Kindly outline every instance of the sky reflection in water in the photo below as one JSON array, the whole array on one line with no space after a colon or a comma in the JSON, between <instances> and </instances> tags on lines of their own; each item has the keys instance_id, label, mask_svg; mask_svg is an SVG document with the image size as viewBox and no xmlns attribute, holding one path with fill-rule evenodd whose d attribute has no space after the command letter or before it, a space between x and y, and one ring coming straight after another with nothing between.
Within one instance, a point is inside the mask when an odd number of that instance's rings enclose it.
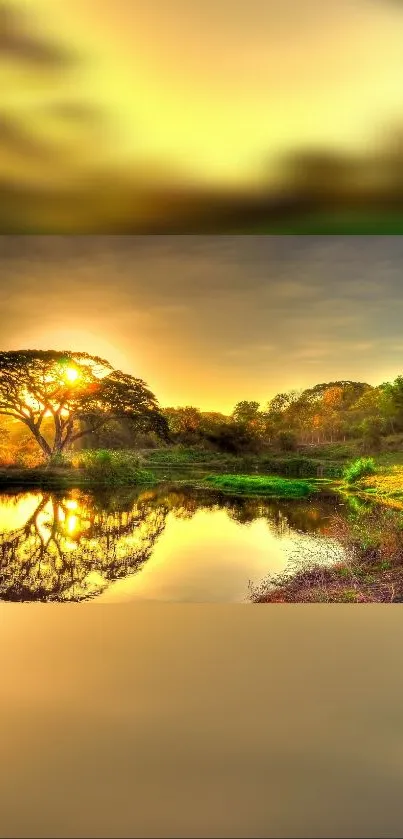
<instances>
[{"instance_id":1,"label":"sky reflection in water","mask_svg":"<svg viewBox=\"0 0 403 839\"><path fill-rule=\"evenodd\" d=\"M280 502L258 499L229 498L217 495L162 486L142 491L111 492L100 496L73 490L62 493L37 492L5 494L0 498L0 598L9 601L80 601L115 602L131 600L153 600L183 602L244 602L248 600L249 583L258 584L266 575L283 571L297 551L306 555L314 549L317 555L328 556L330 543L326 535L330 517L336 508L336 501L317 499L307 502Z\"/></svg>"}]
</instances>

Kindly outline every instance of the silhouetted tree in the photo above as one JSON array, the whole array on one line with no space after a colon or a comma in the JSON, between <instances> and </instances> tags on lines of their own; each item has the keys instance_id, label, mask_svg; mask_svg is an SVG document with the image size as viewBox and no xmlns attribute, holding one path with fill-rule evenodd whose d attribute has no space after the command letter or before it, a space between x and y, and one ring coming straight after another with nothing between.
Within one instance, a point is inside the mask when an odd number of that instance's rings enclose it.
<instances>
[{"instance_id":1,"label":"silhouetted tree","mask_svg":"<svg viewBox=\"0 0 403 839\"><path fill-rule=\"evenodd\" d=\"M142 380L113 369L104 359L84 353L49 351L22 350L0 353L0 413L18 420L28 428L48 459L62 453L66 447L85 435L99 428L111 417L127 417L141 429L154 430L163 437L168 435L167 423L158 407L156 398ZM52 421L53 431L51 439L45 437L42 426L46 417Z\"/></svg>"}]
</instances>

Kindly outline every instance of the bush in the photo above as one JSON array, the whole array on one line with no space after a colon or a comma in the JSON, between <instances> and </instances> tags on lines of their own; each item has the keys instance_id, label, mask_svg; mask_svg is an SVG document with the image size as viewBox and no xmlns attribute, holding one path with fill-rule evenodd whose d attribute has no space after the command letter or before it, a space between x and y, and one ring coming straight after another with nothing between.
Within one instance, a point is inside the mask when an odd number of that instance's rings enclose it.
<instances>
[{"instance_id":1,"label":"bush","mask_svg":"<svg viewBox=\"0 0 403 839\"><path fill-rule=\"evenodd\" d=\"M276 436L276 442L281 450L289 452L295 451L297 447L297 440L296 435L291 431L283 430L278 432Z\"/></svg>"},{"instance_id":2,"label":"bush","mask_svg":"<svg viewBox=\"0 0 403 839\"><path fill-rule=\"evenodd\" d=\"M132 452L124 450L110 450L102 449L100 450L91 450L83 451L75 456L73 459L74 466L85 470L86 474L95 482L102 485L139 483L152 481L155 478L151 472L142 468L140 458Z\"/></svg>"},{"instance_id":3,"label":"bush","mask_svg":"<svg viewBox=\"0 0 403 839\"><path fill-rule=\"evenodd\" d=\"M221 461L226 462L230 456L210 448L198 447L189 448L180 446L170 447L171 448L156 449L147 453L146 458L147 462L157 465L170 466L183 466L202 463L204 462Z\"/></svg>"},{"instance_id":4,"label":"bush","mask_svg":"<svg viewBox=\"0 0 403 839\"><path fill-rule=\"evenodd\" d=\"M373 458L358 458L346 467L343 473L344 480L349 484L354 483L364 477L375 474L376 470L375 463Z\"/></svg>"},{"instance_id":5,"label":"bush","mask_svg":"<svg viewBox=\"0 0 403 839\"><path fill-rule=\"evenodd\" d=\"M291 477L315 478L320 477L332 479L341 477L342 472L342 468L340 464L315 459L303 456L296 455L282 458L274 457L263 457L260 461L260 465L262 469L271 473Z\"/></svg>"},{"instance_id":6,"label":"bush","mask_svg":"<svg viewBox=\"0 0 403 839\"><path fill-rule=\"evenodd\" d=\"M14 464L19 467L30 469L42 466L46 463L46 458L33 437L24 436L15 448L14 457Z\"/></svg>"}]
</instances>

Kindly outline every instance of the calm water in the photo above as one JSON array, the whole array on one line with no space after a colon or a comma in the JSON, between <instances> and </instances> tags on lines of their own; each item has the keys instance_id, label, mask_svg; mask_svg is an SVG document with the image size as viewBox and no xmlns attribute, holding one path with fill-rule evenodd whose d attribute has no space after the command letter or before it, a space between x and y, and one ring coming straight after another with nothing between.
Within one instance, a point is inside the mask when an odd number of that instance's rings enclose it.
<instances>
[{"instance_id":1,"label":"calm water","mask_svg":"<svg viewBox=\"0 0 403 839\"><path fill-rule=\"evenodd\" d=\"M9 493L0 495L0 599L8 601L89 601L112 602L147 600L186 602L248 602L250 583L258 584L269 574L282 572L297 555L313 553L325 559L333 555L334 545L326 535L330 517L340 506L336 499L280 502L257 499L230 498L216 494L174 489L162 485L147 491L114 491L101 495L72 490L62 493L38 491Z\"/></svg>"}]
</instances>

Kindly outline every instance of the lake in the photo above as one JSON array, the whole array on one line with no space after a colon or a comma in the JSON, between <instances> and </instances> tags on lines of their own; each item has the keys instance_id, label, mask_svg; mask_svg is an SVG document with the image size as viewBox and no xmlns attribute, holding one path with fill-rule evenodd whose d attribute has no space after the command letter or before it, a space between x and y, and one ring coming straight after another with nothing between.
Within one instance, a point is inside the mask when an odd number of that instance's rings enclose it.
<instances>
[{"instance_id":1,"label":"lake","mask_svg":"<svg viewBox=\"0 0 403 839\"><path fill-rule=\"evenodd\" d=\"M314 496L308 500L277 501L258 498L229 497L215 492L199 491L161 483L157 488L114 489L101 493L84 492L77 489L59 492L39 491L8 491L0 495L0 600L17 602L115 602L146 601L247 603L250 599L250 584L257 585L266 577L284 571L296 557L315 556L323 562L341 556L341 551L328 536L330 518L336 512L343 514L344 506L336 496Z\"/></svg>"}]
</instances>

